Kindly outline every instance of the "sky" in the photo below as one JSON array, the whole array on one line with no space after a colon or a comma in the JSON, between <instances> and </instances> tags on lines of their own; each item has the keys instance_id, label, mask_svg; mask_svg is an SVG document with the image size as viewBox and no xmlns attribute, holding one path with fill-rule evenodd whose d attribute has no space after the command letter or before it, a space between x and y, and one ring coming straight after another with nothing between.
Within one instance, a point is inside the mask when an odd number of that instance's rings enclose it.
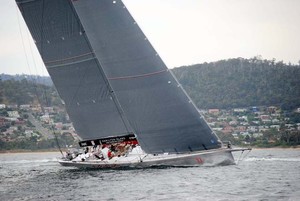
<instances>
[{"instance_id":1,"label":"sky","mask_svg":"<svg viewBox=\"0 0 300 201\"><path fill-rule=\"evenodd\" d=\"M122 0L125 4L147 37L169 68L206 62L210 62L237 57L250 58L260 55L265 59L271 59L298 64L300 57L300 0ZM15 74L32 74L47 75L45 68L22 17L15 4L14 0L1 0L0 13L0 73Z\"/></svg>"}]
</instances>

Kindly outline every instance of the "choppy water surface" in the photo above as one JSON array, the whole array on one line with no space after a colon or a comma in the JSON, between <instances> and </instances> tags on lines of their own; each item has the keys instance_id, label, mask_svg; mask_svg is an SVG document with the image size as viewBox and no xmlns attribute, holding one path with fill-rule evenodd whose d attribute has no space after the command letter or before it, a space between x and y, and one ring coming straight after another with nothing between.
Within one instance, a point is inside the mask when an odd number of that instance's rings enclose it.
<instances>
[{"instance_id":1,"label":"choppy water surface","mask_svg":"<svg viewBox=\"0 0 300 201\"><path fill-rule=\"evenodd\" d=\"M295 201L300 200L300 150L289 150L253 150L248 157L237 165L218 167L201 167L179 168L147 169L121 170L81 170L74 168L61 167L56 160L60 153L42 153L0 154L0 201L11 200L288 200Z\"/></svg>"}]
</instances>

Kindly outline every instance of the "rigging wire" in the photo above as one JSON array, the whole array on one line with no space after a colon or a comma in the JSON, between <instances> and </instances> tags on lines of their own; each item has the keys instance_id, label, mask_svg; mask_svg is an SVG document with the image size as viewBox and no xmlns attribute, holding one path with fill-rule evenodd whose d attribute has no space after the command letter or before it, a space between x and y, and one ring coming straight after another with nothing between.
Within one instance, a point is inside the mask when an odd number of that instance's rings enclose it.
<instances>
[{"instance_id":1,"label":"rigging wire","mask_svg":"<svg viewBox=\"0 0 300 201\"><path fill-rule=\"evenodd\" d=\"M27 66L26 64L27 69L28 67L30 77L34 87L36 97L40 105L40 100L38 94L37 87L37 83L36 78L32 72L30 67L29 60L25 45L23 34L19 17L19 14L17 4L16 7L16 13L18 25L19 30L22 44L23 51L25 56ZM26 82L28 88L29 88L29 84L30 83ZM27 35L28 37L28 33L27 31ZM30 45L30 42L29 43ZM34 60L33 61L34 63Z\"/></svg>"},{"instance_id":2,"label":"rigging wire","mask_svg":"<svg viewBox=\"0 0 300 201\"><path fill-rule=\"evenodd\" d=\"M240 161L243 161L248 155L251 151L251 149L249 150L248 151L244 156L243 158L242 156L245 150L242 150L241 154L239 158L240 159L238 159L236 164L238 165Z\"/></svg>"},{"instance_id":3,"label":"rigging wire","mask_svg":"<svg viewBox=\"0 0 300 201\"><path fill-rule=\"evenodd\" d=\"M26 61L27 67L29 71L29 74L32 75L31 69L29 63L29 61L27 53L25 46L25 44L22 31L20 22L18 9L16 5L15 9L16 7L16 11L18 26L21 38L22 46L24 53Z\"/></svg>"},{"instance_id":4,"label":"rigging wire","mask_svg":"<svg viewBox=\"0 0 300 201\"><path fill-rule=\"evenodd\" d=\"M242 156L244 152L244 149L243 151L242 149L241 154L238 159L237 161L237 165L238 165Z\"/></svg>"},{"instance_id":5,"label":"rigging wire","mask_svg":"<svg viewBox=\"0 0 300 201\"><path fill-rule=\"evenodd\" d=\"M22 42L23 50L25 55L27 66L27 67L29 70L30 75L32 76L32 80L35 91L37 99L41 107L42 112L45 113L45 111L42 102L39 97L37 87L38 89L37 80L37 74L35 77L32 73L29 63L28 55L25 46L25 44L23 35L19 18L18 8L16 7L18 23ZM62 156L64 156L62 152L61 148L59 144L58 138L54 130L54 128L52 125L51 128L53 134L55 138L56 143ZM44 6L44 0L43 0L42 5L42 14L41 35L41 39L42 39L43 33L43 24ZM29 44L30 48L30 53L32 57L36 73L37 73L37 69L35 60L33 54L30 42ZM46 86L45 83L43 88L45 101L47 106L49 106L49 101L46 95ZM42 40L41 41L41 56L42 54ZM27 33L27 37L29 38L28 31Z\"/></svg>"},{"instance_id":6,"label":"rigging wire","mask_svg":"<svg viewBox=\"0 0 300 201\"><path fill-rule=\"evenodd\" d=\"M250 149L244 156L241 160L243 161L249 154L251 151Z\"/></svg>"},{"instance_id":7,"label":"rigging wire","mask_svg":"<svg viewBox=\"0 0 300 201\"><path fill-rule=\"evenodd\" d=\"M29 46L30 52L32 59L35 71L35 77L33 74L34 81L35 91L38 102L43 113L45 113L44 110L44 108L42 106L42 102L39 95L38 94L38 89L43 87L39 86L41 85L38 85L39 79L37 67L33 52L32 49L31 44L29 41ZM30 40L29 31L26 31L27 35L26 34L28 41Z\"/></svg>"}]
</instances>

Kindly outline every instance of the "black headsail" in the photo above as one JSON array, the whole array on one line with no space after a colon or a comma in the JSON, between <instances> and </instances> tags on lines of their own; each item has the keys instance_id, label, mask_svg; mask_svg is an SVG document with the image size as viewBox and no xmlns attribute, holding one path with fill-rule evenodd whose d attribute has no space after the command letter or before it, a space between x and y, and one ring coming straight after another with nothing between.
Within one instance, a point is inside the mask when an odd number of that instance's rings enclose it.
<instances>
[{"instance_id":1,"label":"black headsail","mask_svg":"<svg viewBox=\"0 0 300 201\"><path fill-rule=\"evenodd\" d=\"M46 50L37 43L39 50L43 52L42 56L57 88L69 109L69 114L73 120L77 118L82 118L77 123L84 124L89 115L93 116L96 111L101 111L95 121L106 121L109 125L116 124L120 131L125 130L121 120L128 119L130 127L138 137L139 142L144 150L149 153L175 152L186 152L207 149L220 148L218 137L214 134L200 114L193 103L153 48L130 14L121 0L38 0L32 1L18 0L23 15L34 38L38 38L43 46L47 45L46 34L52 37L53 33L52 29L56 29L61 22L64 12L71 12L69 17L65 17L64 26L68 26L68 31L58 29L59 34L55 34L56 41L60 39L57 45ZM83 99L87 101L86 108L91 104L91 95L98 96L99 91L93 90L101 88L100 93L107 93L107 88L101 76L105 75L108 82L109 90L112 90L118 106L113 111L111 103L109 110L104 111L103 104L108 104L107 100L100 102L90 110L85 110L86 116L72 118L75 115L82 115L81 111L74 114L73 109L74 101L68 96L74 94L69 88L73 85L66 85L61 77L61 71L71 79L75 75L70 75L77 66L85 76L84 80L89 81L93 79L98 80L82 90ZM78 20L78 32L84 35L85 41L76 46L72 43L78 43L81 36L69 37L70 31L74 29L72 21ZM93 61L97 69L101 68L101 73L90 72L86 65L76 62L77 58ZM40 37L41 33L35 33L40 31L41 19L34 19L37 13L43 18L47 16L48 21L43 20L44 26L48 26L50 34L44 32L44 38ZM58 48L65 48L67 38L70 46L79 52L70 57L68 49L61 50ZM74 68L63 66L64 62L70 62L68 58L75 57ZM42 13L42 6L44 1L51 9L47 15ZM88 133L95 128L94 124L79 127L89 131L81 131ZM59 65L51 69L46 62L60 60L58 64L53 63L50 65ZM25 4L41 4L33 9L28 9ZM52 7L50 6L67 5L67 11L62 12L63 8ZM106 135L113 135L117 133L111 128L111 132ZM125 112L124 118L118 117L112 118ZM85 47L82 43L87 45L87 51L82 51ZM49 51L48 56L44 56L45 51ZM78 83L77 88L81 89L82 85ZM69 8L70 2L73 9ZM110 95L104 96L108 99ZM111 118L106 118L108 114ZM71 101L67 102L68 97Z\"/></svg>"},{"instance_id":2,"label":"black headsail","mask_svg":"<svg viewBox=\"0 0 300 201\"><path fill-rule=\"evenodd\" d=\"M121 111L109 85L97 58L93 50L90 45L85 32L75 12L71 1L67 0L16 0L16 1L35 42L50 75L61 97L64 101L69 115L73 123L76 130L83 140L97 139L114 134L120 136L131 132L122 116L120 115Z\"/></svg>"}]
</instances>

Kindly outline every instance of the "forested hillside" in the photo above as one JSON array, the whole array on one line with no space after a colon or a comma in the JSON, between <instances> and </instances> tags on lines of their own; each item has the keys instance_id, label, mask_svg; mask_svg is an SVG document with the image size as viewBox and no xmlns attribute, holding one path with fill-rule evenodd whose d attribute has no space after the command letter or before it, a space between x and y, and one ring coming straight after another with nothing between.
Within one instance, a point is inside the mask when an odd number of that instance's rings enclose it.
<instances>
[{"instance_id":1,"label":"forested hillside","mask_svg":"<svg viewBox=\"0 0 300 201\"><path fill-rule=\"evenodd\" d=\"M175 75L199 108L203 109L214 108L226 109L230 108L254 106L267 106L274 105L279 106L285 109L300 107L300 65L288 65L281 62L275 62L275 60L263 60L260 58L256 57L251 59L245 59L241 58L224 60L210 63L196 64L197 65L179 67L172 70ZM39 98L45 105L50 104L61 104L57 93L52 84L48 86L41 84L34 84L29 76L24 76L28 79L17 79L13 77L9 80L3 79L6 75L2 74L2 81L0 78L0 103L13 104L27 104L35 101ZM50 77L44 77L47 83L52 83Z\"/></svg>"},{"instance_id":2,"label":"forested hillside","mask_svg":"<svg viewBox=\"0 0 300 201\"><path fill-rule=\"evenodd\" d=\"M199 108L229 108L253 106L278 105L286 109L293 108L300 105L300 69L299 65L287 65L282 62L275 62L275 60L264 60L256 57L251 59L245 59L241 58L224 60L210 63L198 64L191 66L180 67L173 69L175 75Z\"/></svg>"},{"instance_id":3,"label":"forested hillside","mask_svg":"<svg viewBox=\"0 0 300 201\"><path fill-rule=\"evenodd\" d=\"M54 87L53 86L48 86L41 84L33 83L35 82L25 79L19 80L11 79L9 80L0 80L0 103L9 104L16 104L18 105L25 104L42 103L44 107L45 106L55 105L59 105L62 103L61 102L57 93Z\"/></svg>"},{"instance_id":4,"label":"forested hillside","mask_svg":"<svg viewBox=\"0 0 300 201\"><path fill-rule=\"evenodd\" d=\"M4 81L7 80L11 80L20 81L24 79L36 82L37 83L49 86L53 85L53 83L49 76L41 76L33 75L19 74L15 75L3 74L4 73L0 74L0 80Z\"/></svg>"}]
</instances>

